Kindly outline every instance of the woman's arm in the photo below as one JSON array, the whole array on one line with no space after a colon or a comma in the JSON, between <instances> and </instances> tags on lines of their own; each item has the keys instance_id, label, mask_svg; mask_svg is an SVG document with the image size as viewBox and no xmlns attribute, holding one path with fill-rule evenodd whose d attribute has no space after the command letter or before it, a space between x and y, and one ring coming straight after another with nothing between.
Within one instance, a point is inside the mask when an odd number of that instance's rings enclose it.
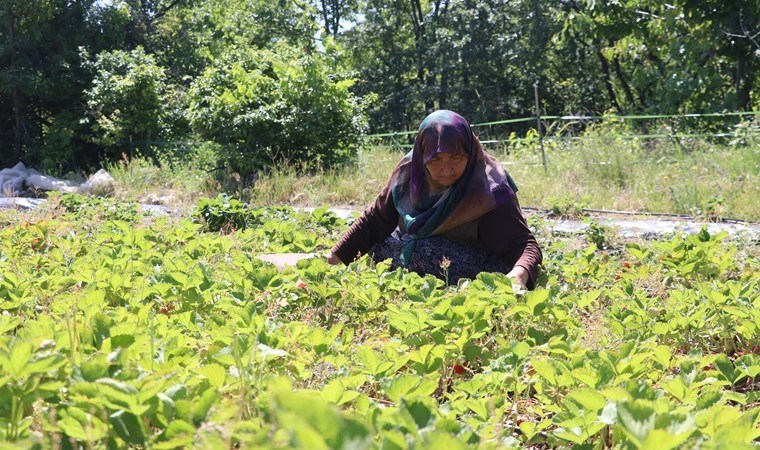
<instances>
[{"instance_id":1,"label":"woman's arm","mask_svg":"<svg viewBox=\"0 0 760 450\"><path fill-rule=\"evenodd\" d=\"M534 236L527 225L521 211L516 197L502 205L480 218L478 225L478 237L487 250L503 260L511 269L508 275L530 289L534 289L538 274L538 267L542 260L542 253Z\"/></svg>"},{"instance_id":2,"label":"woman's arm","mask_svg":"<svg viewBox=\"0 0 760 450\"><path fill-rule=\"evenodd\" d=\"M327 256L328 263L335 264L339 262L348 263L369 251L373 245L381 242L394 231L398 224L399 216L392 199L390 188L386 186L379 194L374 204L363 212L361 216L356 220Z\"/></svg>"}]
</instances>

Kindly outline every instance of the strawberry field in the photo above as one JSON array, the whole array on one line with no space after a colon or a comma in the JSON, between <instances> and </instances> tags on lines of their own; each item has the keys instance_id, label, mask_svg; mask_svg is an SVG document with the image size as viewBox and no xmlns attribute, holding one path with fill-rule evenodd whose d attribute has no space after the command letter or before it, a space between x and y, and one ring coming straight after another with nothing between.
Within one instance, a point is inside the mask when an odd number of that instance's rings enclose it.
<instances>
[{"instance_id":1,"label":"strawberry field","mask_svg":"<svg viewBox=\"0 0 760 450\"><path fill-rule=\"evenodd\" d=\"M318 257L281 271L255 255L278 252L326 252L348 225L325 208L310 213L284 208L252 208L227 198L201 200L188 218L146 217L135 205L71 196L52 199L46 214L8 212L0 215L0 440L12 448L301 448L305 449L612 448L628 449L713 448L755 448L760 410L760 261L757 243L702 232L655 241L623 241L598 226L582 237L555 236L540 218L530 219L545 255L542 276L535 291L516 294L505 275L485 274L456 286L363 259L348 266L331 266Z\"/></svg>"}]
</instances>

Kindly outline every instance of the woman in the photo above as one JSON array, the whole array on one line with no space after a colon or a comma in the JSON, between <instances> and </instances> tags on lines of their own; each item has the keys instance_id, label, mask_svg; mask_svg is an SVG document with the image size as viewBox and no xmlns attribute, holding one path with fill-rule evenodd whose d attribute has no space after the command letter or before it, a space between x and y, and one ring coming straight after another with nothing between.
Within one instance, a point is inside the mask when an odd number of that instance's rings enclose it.
<instances>
[{"instance_id":1,"label":"woman","mask_svg":"<svg viewBox=\"0 0 760 450\"><path fill-rule=\"evenodd\" d=\"M391 258L394 266L404 266L419 273L430 273L445 279L453 285L461 278L473 278L484 271L505 273L523 288L534 289L542 253L522 215L516 195L517 188L512 179L492 156L485 153L466 119L453 111L439 110L426 117L420 125L413 150L400 161L374 203L354 223L328 255L329 264L347 263L368 252L376 262Z\"/></svg>"}]
</instances>

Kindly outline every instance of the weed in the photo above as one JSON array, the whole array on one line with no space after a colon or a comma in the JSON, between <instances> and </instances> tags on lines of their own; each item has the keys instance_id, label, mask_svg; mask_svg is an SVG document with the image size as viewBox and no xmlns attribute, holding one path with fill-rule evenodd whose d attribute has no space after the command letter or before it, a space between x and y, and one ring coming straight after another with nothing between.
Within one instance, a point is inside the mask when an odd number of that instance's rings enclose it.
<instances>
[{"instance_id":1,"label":"weed","mask_svg":"<svg viewBox=\"0 0 760 450\"><path fill-rule=\"evenodd\" d=\"M582 210L587 206L585 202L577 202L568 198L562 197L555 197L550 200L551 204L549 211L550 216L563 219L579 219L587 214Z\"/></svg>"}]
</instances>

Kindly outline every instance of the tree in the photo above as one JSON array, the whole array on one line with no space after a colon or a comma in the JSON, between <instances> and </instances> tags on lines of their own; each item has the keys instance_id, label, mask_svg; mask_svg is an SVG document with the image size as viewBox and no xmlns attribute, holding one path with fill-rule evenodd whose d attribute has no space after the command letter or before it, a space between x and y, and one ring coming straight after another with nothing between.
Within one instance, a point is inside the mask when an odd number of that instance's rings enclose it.
<instances>
[{"instance_id":1,"label":"tree","mask_svg":"<svg viewBox=\"0 0 760 450\"><path fill-rule=\"evenodd\" d=\"M310 54L281 43L273 50L242 49L219 58L194 81L189 94L191 104L188 110L191 126L203 138L213 140L224 145L226 149L225 156L229 169L246 174L279 163L298 163L313 168L344 162L356 155L359 134L362 129L361 113L358 102L348 91L353 81L330 67L335 63L317 54Z\"/></svg>"},{"instance_id":2,"label":"tree","mask_svg":"<svg viewBox=\"0 0 760 450\"><path fill-rule=\"evenodd\" d=\"M339 36L344 22L353 20L355 17L355 12L358 6L357 0L315 0L315 5L321 18L322 18L325 34L335 39Z\"/></svg>"},{"instance_id":3,"label":"tree","mask_svg":"<svg viewBox=\"0 0 760 450\"><path fill-rule=\"evenodd\" d=\"M0 165L11 164L21 160L28 164L38 166L45 170L61 171L75 169L77 164L87 165L96 161L95 150L86 138L89 128L81 123L84 113L83 93L92 78L92 73L84 63L88 52L81 49L100 51L120 42L119 33L114 30L124 23L124 14L118 8L97 3L92 0L56 0L38 1L0 0L0 100L0 142L9 143L10 152L0 152Z\"/></svg>"},{"instance_id":4,"label":"tree","mask_svg":"<svg viewBox=\"0 0 760 450\"><path fill-rule=\"evenodd\" d=\"M88 109L88 114L93 120L93 141L104 149L103 157L107 159L117 157L123 150L137 141L138 145L149 145L151 140L159 140L166 136L166 90L164 69L157 65L154 58L139 47L133 51L118 50L100 53L93 64L96 73L91 86L85 93Z\"/></svg>"},{"instance_id":5,"label":"tree","mask_svg":"<svg viewBox=\"0 0 760 450\"><path fill-rule=\"evenodd\" d=\"M35 113L29 109L27 97L31 96L36 86L40 82L35 70L39 65L37 62L40 50L41 26L55 15L55 4L42 0L33 1L21 0L3 0L0 4L0 16L3 25L0 31L2 42L0 49L0 67L4 68L0 77L0 93L6 98L3 103L9 105L13 115L12 126L12 147L11 160L20 160L24 143L32 140L34 131L29 128L34 125L27 116Z\"/></svg>"},{"instance_id":6,"label":"tree","mask_svg":"<svg viewBox=\"0 0 760 450\"><path fill-rule=\"evenodd\" d=\"M367 2L360 12L364 19L344 34L342 41L346 43L351 60L351 65L357 69L359 79L353 91L360 97L376 96L380 100L369 105L368 116L374 130L395 130L406 129L411 126L419 115L418 101L420 85L417 70L418 63L414 44L414 36L409 19L411 13L408 0L379 0L371 2Z\"/></svg>"}]
</instances>

